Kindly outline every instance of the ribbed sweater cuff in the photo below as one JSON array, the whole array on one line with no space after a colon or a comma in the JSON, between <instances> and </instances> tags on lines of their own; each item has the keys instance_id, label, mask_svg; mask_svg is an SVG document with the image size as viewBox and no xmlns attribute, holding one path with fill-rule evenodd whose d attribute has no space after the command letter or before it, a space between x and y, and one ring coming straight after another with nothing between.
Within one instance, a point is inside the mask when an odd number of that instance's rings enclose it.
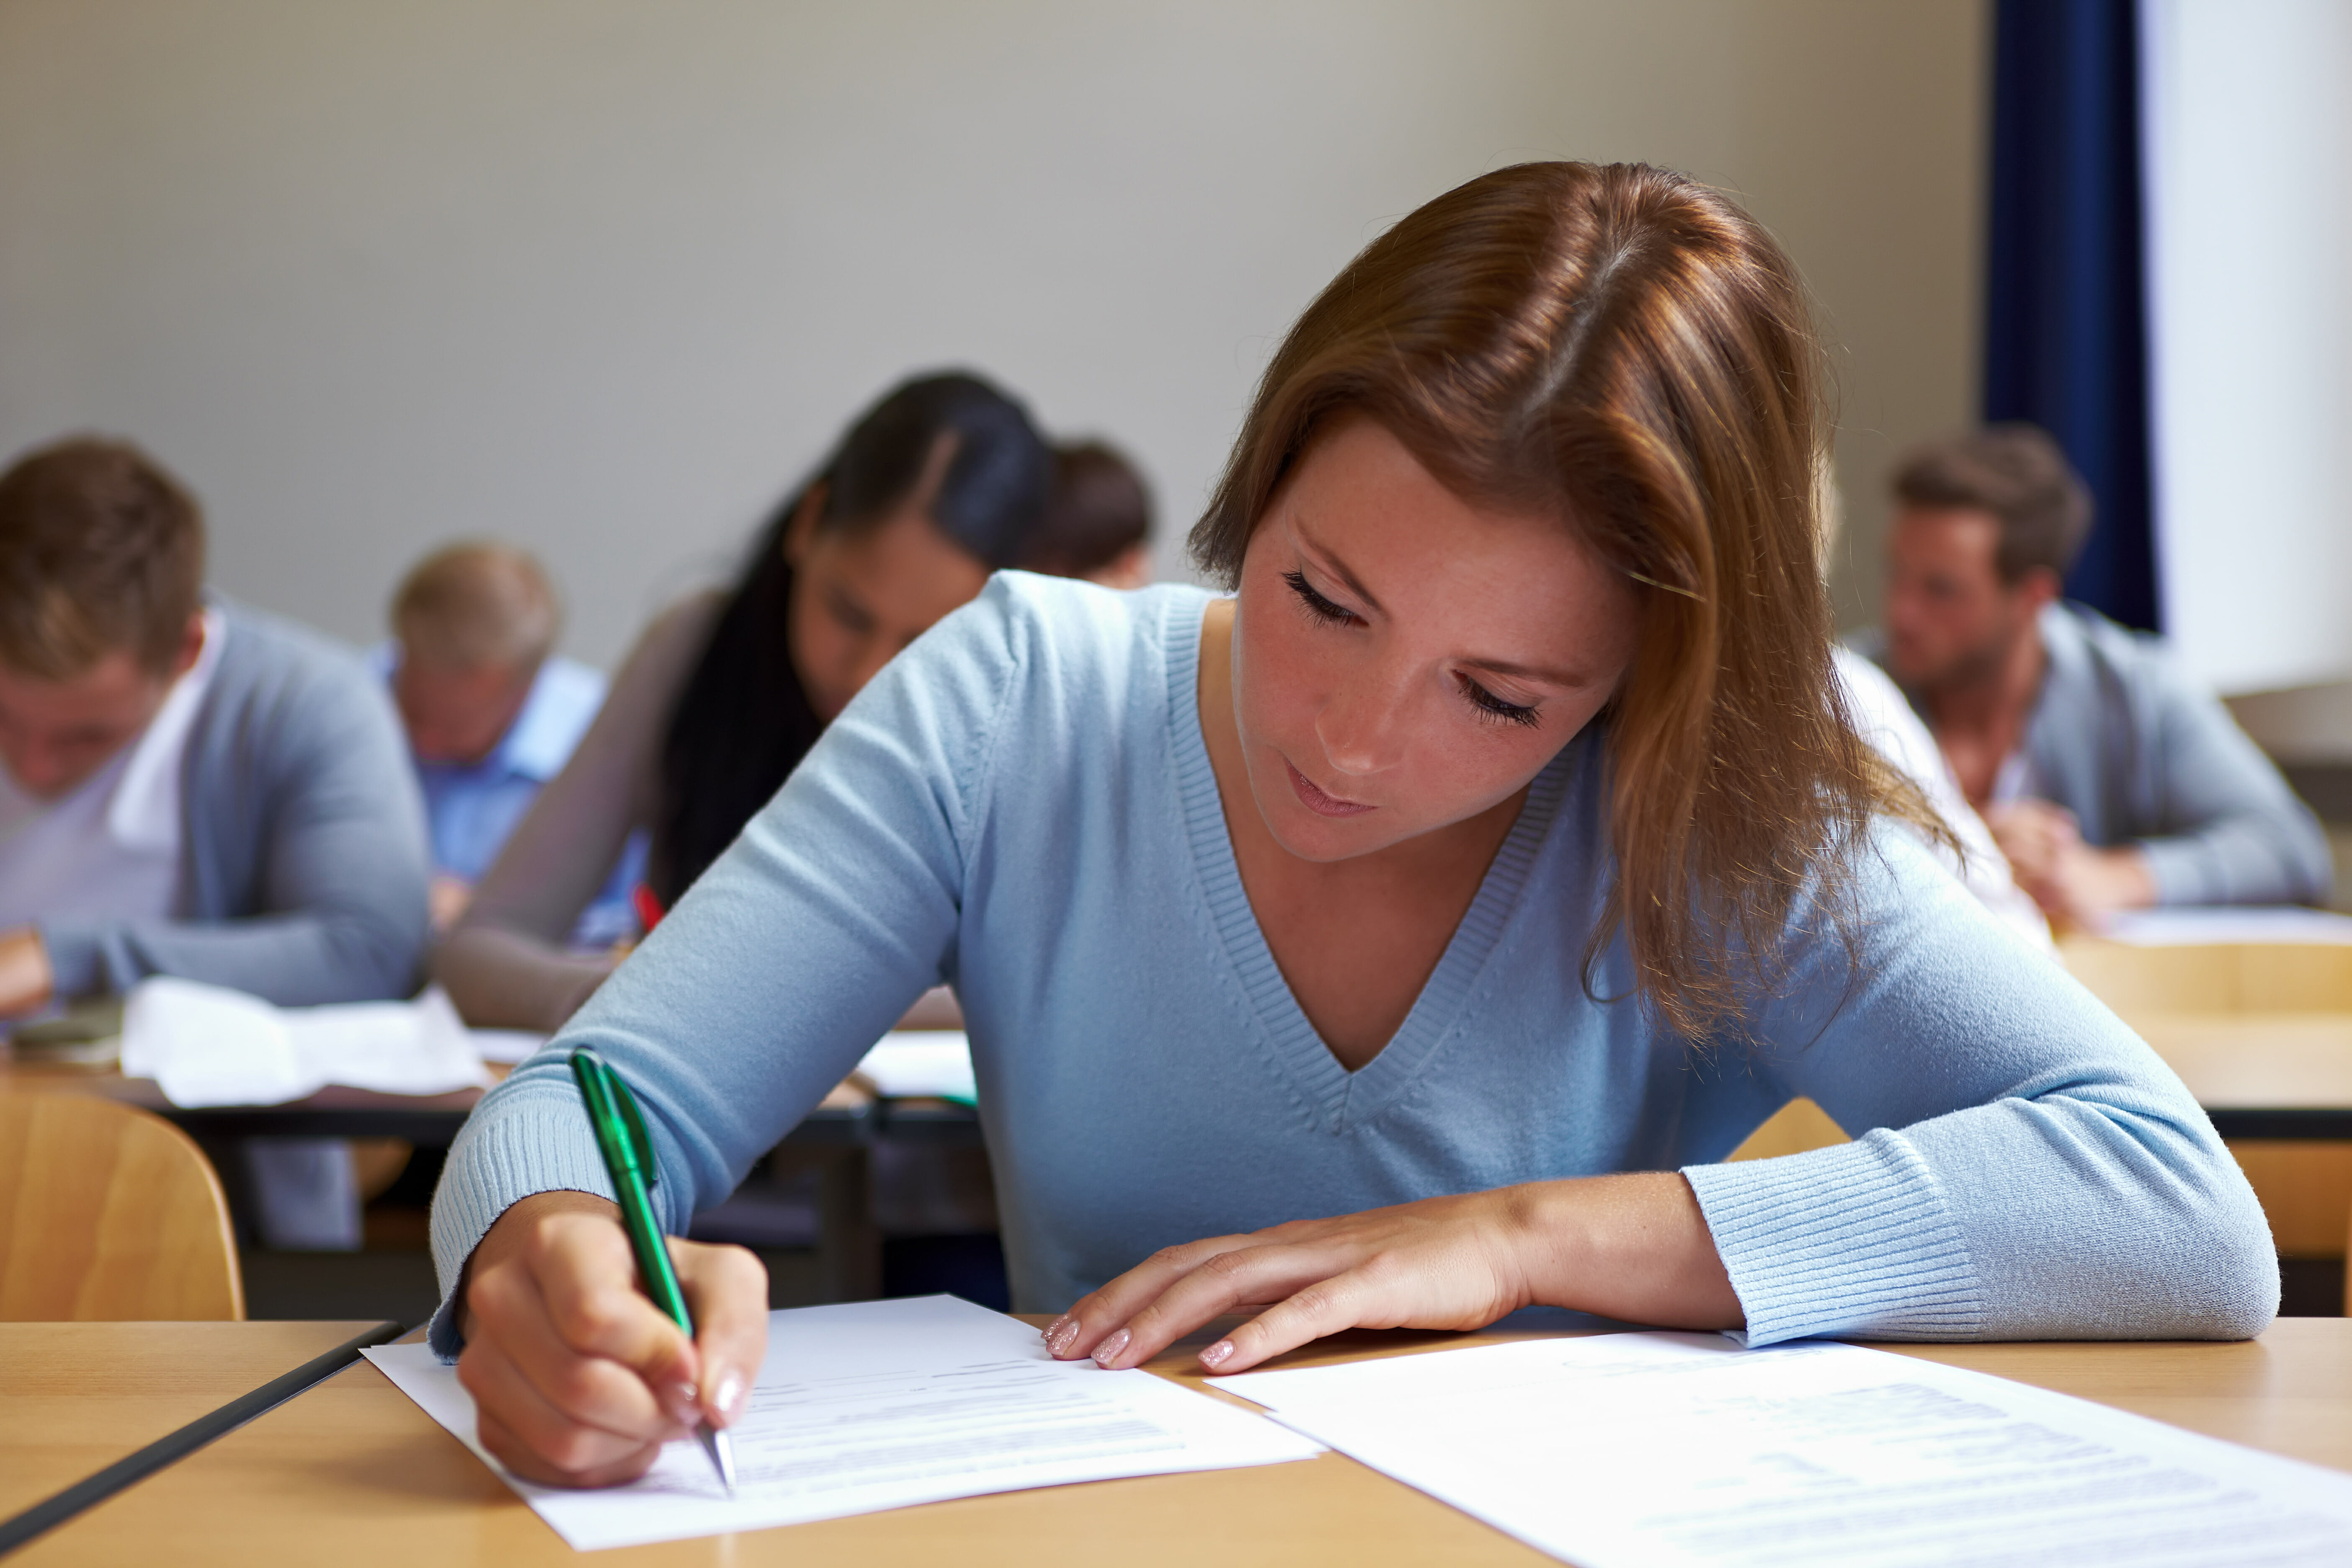
<instances>
[{"instance_id":1,"label":"ribbed sweater cuff","mask_svg":"<svg viewBox=\"0 0 2352 1568\"><path fill-rule=\"evenodd\" d=\"M1901 1134L1880 1129L1852 1143L1776 1159L1684 1168L1746 1314L1748 1343L1758 1345L1809 1336L1844 1335L1914 1340L1963 1340L1979 1334L1986 1312L1983 1294L1962 1237L1928 1168Z\"/></svg>"},{"instance_id":2,"label":"ribbed sweater cuff","mask_svg":"<svg viewBox=\"0 0 2352 1568\"><path fill-rule=\"evenodd\" d=\"M431 1210L431 1240L443 1299L428 1328L428 1344L445 1361L454 1360L463 1346L455 1321L454 1293L466 1262L488 1228L513 1204L540 1191L573 1190L612 1199L616 1196L588 1123L573 1095L560 1114L533 1114L535 1096L501 1096L489 1121L469 1120L453 1147Z\"/></svg>"}]
</instances>

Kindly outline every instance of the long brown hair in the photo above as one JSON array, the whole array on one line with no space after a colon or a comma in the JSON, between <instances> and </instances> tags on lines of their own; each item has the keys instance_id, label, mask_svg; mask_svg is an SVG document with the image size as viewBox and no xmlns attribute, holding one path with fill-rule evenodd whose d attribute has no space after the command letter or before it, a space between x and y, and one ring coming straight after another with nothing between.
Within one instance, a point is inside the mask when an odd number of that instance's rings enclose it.
<instances>
[{"instance_id":1,"label":"long brown hair","mask_svg":"<svg viewBox=\"0 0 2352 1568\"><path fill-rule=\"evenodd\" d=\"M1374 417L1452 490L1482 502L1557 512L1608 563L1643 586L1637 648L1623 686L1604 715L1613 770L1611 835L1617 869L1609 911L1585 956L1587 969L1622 926L1642 994L1664 1026L1696 1038L1731 1024L1778 976L1800 893L1850 942L1851 863L1880 810L1934 826L1933 812L1856 737L1832 678L1830 607L1817 564L1816 460L1828 437L1823 362L1796 270L1766 231L1719 193L1651 166L1551 163L1508 167L1472 181L1418 209L1364 249L1309 306L1268 365L1219 488L1191 541L1202 567L1233 584L1253 530L1318 429L1340 412Z\"/></svg>"}]
</instances>

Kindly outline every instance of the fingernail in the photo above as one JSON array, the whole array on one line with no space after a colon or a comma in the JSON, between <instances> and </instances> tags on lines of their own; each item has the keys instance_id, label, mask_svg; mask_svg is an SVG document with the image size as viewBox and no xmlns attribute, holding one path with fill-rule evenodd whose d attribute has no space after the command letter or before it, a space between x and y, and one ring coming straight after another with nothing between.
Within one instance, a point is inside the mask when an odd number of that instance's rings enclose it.
<instances>
[{"instance_id":1,"label":"fingernail","mask_svg":"<svg viewBox=\"0 0 2352 1568\"><path fill-rule=\"evenodd\" d=\"M1047 1342L1050 1352L1057 1357L1067 1354L1079 1331L1080 1326L1076 1320L1066 1316L1049 1331Z\"/></svg>"},{"instance_id":2,"label":"fingernail","mask_svg":"<svg viewBox=\"0 0 2352 1568\"><path fill-rule=\"evenodd\" d=\"M688 1383L680 1383L674 1385L671 1390L672 1402L676 1413L683 1418L691 1418L698 1409L698 1393L694 1384Z\"/></svg>"},{"instance_id":3,"label":"fingernail","mask_svg":"<svg viewBox=\"0 0 2352 1568\"><path fill-rule=\"evenodd\" d=\"M1204 1367L1213 1370L1231 1357L1234 1352L1235 1347L1230 1340L1221 1340L1200 1352L1199 1359Z\"/></svg>"},{"instance_id":4,"label":"fingernail","mask_svg":"<svg viewBox=\"0 0 2352 1568\"><path fill-rule=\"evenodd\" d=\"M742 1381L739 1375L730 1372L722 1377L712 1398L714 1412L723 1419L731 1420L736 1413L744 1393Z\"/></svg>"},{"instance_id":5,"label":"fingernail","mask_svg":"<svg viewBox=\"0 0 2352 1568\"><path fill-rule=\"evenodd\" d=\"M1069 1314L1064 1314L1041 1331L1041 1336L1050 1346L1071 1321Z\"/></svg>"},{"instance_id":6,"label":"fingernail","mask_svg":"<svg viewBox=\"0 0 2352 1568\"><path fill-rule=\"evenodd\" d=\"M1093 1358L1101 1366L1108 1368L1128 1347L1131 1338L1130 1331L1123 1327L1108 1337L1097 1347Z\"/></svg>"}]
</instances>

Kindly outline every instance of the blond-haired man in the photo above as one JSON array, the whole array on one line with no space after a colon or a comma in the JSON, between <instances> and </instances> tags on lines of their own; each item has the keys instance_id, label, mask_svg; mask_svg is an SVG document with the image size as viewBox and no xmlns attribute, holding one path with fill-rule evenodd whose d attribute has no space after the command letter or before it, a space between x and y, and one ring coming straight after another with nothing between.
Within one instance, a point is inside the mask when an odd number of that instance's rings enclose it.
<instances>
[{"instance_id":1,"label":"blond-haired man","mask_svg":"<svg viewBox=\"0 0 2352 1568\"><path fill-rule=\"evenodd\" d=\"M540 563L523 551L491 542L463 542L438 549L414 566L394 595L390 616L394 638L374 656L400 713L425 802L434 866L433 909L436 927L451 924L538 795L562 768L602 706L607 684L600 671L552 653L562 622L556 593ZM583 915L574 937L585 945L604 945L629 930L628 890L638 876L643 848L633 844L610 885Z\"/></svg>"}]
</instances>

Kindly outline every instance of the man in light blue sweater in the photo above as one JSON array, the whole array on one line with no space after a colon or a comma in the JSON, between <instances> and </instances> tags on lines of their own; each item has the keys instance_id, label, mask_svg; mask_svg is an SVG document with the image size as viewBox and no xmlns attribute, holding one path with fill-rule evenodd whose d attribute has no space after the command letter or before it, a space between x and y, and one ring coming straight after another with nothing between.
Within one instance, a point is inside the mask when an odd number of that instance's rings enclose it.
<instances>
[{"instance_id":1,"label":"man in light blue sweater","mask_svg":"<svg viewBox=\"0 0 2352 1568\"><path fill-rule=\"evenodd\" d=\"M2051 915L2090 926L2112 910L2153 905L2320 903L2333 879L2328 848L2316 819L2212 695L2178 665L2158 639L2128 631L2084 605L2059 600L2060 583L2092 526L2089 496L2053 441L2032 426L2009 426L1924 445L1898 470L1885 628L1856 642L1894 676L1931 729L2024 887Z\"/></svg>"},{"instance_id":2,"label":"man in light blue sweater","mask_svg":"<svg viewBox=\"0 0 2352 1568\"><path fill-rule=\"evenodd\" d=\"M0 478L0 1021L85 997L120 994L148 975L173 975L235 988L286 1005L396 998L414 989L425 942L426 869L421 807L390 705L356 657L297 626L203 595L204 529L194 502L173 479L129 446L80 438L30 454ZM256 1158L265 1238L280 1245L356 1246L358 1212L341 1145L300 1140L259 1147Z\"/></svg>"}]
</instances>

